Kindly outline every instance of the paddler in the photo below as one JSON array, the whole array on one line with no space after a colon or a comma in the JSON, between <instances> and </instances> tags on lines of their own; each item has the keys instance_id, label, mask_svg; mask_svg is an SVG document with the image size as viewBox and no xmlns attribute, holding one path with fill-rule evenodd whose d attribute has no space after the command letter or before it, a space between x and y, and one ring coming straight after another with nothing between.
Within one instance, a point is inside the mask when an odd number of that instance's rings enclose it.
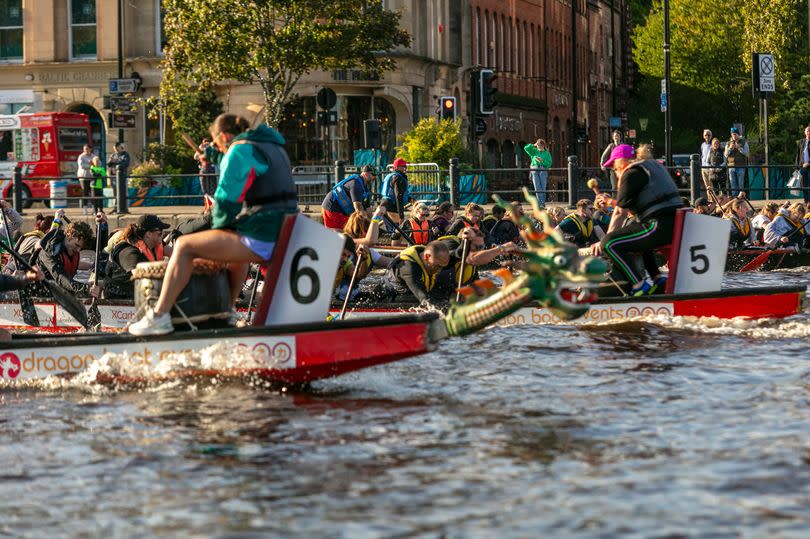
<instances>
[{"instance_id":1,"label":"paddler","mask_svg":"<svg viewBox=\"0 0 810 539\"><path fill-rule=\"evenodd\" d=\"M587 247L598 242L604 235L600 227L596 226L593 218L595 210L593 203L587 199L581 199L576 204L575 211L570 213L557 225L556 229L561 232L564 238L568 241L575 244L578 248Z\"/></svg>"},{"instance_id":2,"label":"paddler","mask_svg":"<svg viewBox=\"0 0 810 539\"><path fill-rule=\"evenodd\" d=\"M754 229L754 232L758 242L764 243L764 229L776 216L780 206L774 202L768 202L761 208L759 213L751 219L751 224Z\"/></svg>"},{"instance_id":3,"label":"paddler","mask_svg":"<svg viewBox=\"0 0 810 539\"><path fill-rule=\"evenodd\" d=\"M492 208L491 213L484 216L480 223L480 227L485 237L485 242L490 247L493 243L490 235L492 230L499 220L503 218L506 212L506 210L501 206L496 204Z\"/></svg>"},{"instance_id":4,"label":"paddler","mask_svg":"<svg viewBox=\"0 0 810 539\"><path fill-rule=\"evenodd\" d=\"M803 246L806 235L805 223L803 217L806 211L805 205L800 202L791 203L787 202L778 212L776 216L765 228L763 240L766 245L773 247Z\"/></svg>"},{"instance_id":5,"label":"paddler","mask_svg":"<svg viewBox=\"0 0 810 539\"><path fill-rule=\"evenodd\" d=\"M387 269L377 295L382 296L386 299L393 300L398 296L410 296L421 304L429 304L429 295L435 285L437 275L448 265L450 257L449 250L443 242L434 241L425 246L417 245L406 248L396 257Z\"/></svg>"},{"instance_id":6,"label":"paddler","mask_svg":"<svg viewBox=\"0 0 810 539\"><path fill-rule=\"evenodd\" d=\"M364 165L360 172L349 176L337 183L327 194L322 203L321 208L324 226L334 229L341 230L354 212L365 214L369 203L371 194L370 187L376 179L376 175L372 166Z\"/></svg>"},{"instance_id":7,"label":"paddler","mask_svg":"<svg viewBox=\"0 0 810 539\"><path fill-rule=\"evenodd\" d=\"M749 208L747 203L740 198L736 198L731 202L730 207L727 211L727 218L730 222L730 235L729 246L735 248L740 248L747 245L753 245L756 241L754 228L749 217Z\"/></svg>"},{"instance_id":8,"label":"paddler","mask_svg":"<svg viewBox=\"0 0 810 539\"><path fill-rule=\"evenodd\" d=\"M656 263L654 252L656 248L672 243L676 210L683 205L678 189L667 169L653 159L636 160L632 145L620 144L612 151L609 159L602 166L613 170L619 180L617 199L613 200L604 194L596 195L615 207L607 235L602 240L591 247L592 254L599 255L604 251L612 261L626 276L631 286L629 293L633 296L649 294L664 288L667 279ZM640 272L635 262L641 256L646 272ZM625 225L625 220L631 211L637 219Z\"/></svg>"},{"instance_id":9,"label":"paddler","mask_svg":"<svg viewBox=\"0 0 810 539\"><path fill-rule=\"evenodd\" d=\"M149 308L141 320L130 325L129 332L136 335L166 334L173 331L170 312L177 298L191 278L193 259L199 257L228 263L232 303L238 300L250 263L264 264L270 259L286 216L297 212L296 190L287 153L284 149L285 140L277 131L263 124L253 129L245 118L232 114L222 114L216 118L210 129L213 144L225 154L221 162L220 177L214 197L212 229L181 236L177 241L166 271L159 299L153 308Z\"/></svg>"},{"instance_id":10,"label":"paddler","mask_svg":"<svg viewBox=\"0 0 810 539\"><path fill-rule=\"evenodd\" d=\"M40 241L41 248L32 258L31 264L39 264L46 278L51 279L64 288L79 295L90 295L94 297L100 297L100 288L96 285L91 285L74 279L79 269L88 269L92 265L80 263L80 250L92 248L95 244L92 230L86 222L74 221L62 229L61 216L54 219L52 228ZM106 215L102 212L98 212L95 219L101 236L101 244L105 244L107 240L108 229ZM47 297L51 294L43 287L37 294L43 294Z\"/></svg>"},{"instance_id":11,"label":"paddler","mask_svg":"<svg viewBox=\"0 0 810 539\"><path fill-rule=\"evenodd\" d=\"M459 278L462 271L461 286L465 286L479 279L478 267L491 263L499 256L512 253L518 253L522 251L515 243L510 242L486 249L484 235L481 231L475 228L468 228L461 231L458 236L448 236L440 237L437 241L445 244L450 255L447 267L442 270L437 277L435 286L431 294L431 300L437 303L445 303L449 301L459 284ZM465 263L461 263L465 249L465 239L467 243Z\"/></svg>"},{"instance_id":12,"label":"paddler","mask_svg":"<svg viewBox=\"0 0 810 539\"><path fill-rule=\"evenodd\" d=\"M431 224L429 219L430 211L428 205L423 202L417 202L411 207L410 218L403 223L402 227L402 231L410 237L415 245L426 245L433 239L431 231Z\"/></svg>"},{"instance_id":13,"label":"paddler","mask_svg":"<svg viewBox=\"0 0 810 539\"><path fill-rule=\"evenodd\" d=\"M484 215L484 209L478 204L470 202L465 207L463 214L453 221L447 231L447 235L457 235L466 228L480 228L480 223Z\"/></svg>"},{"instance_id":14,"label":"paddler","mask_svg":"<svg viewBox=\"0 0 810 539\"><path fill-rule=\"evenodd\" d=\"M396 158L392 165L392 171L385 176L382 183L380 192L381 198L380 204L385 207L391 220L398 224L404 219L405 206L408 202L410 198L409 187L409 183L407 175L407 163L405 159L401 158Z\"/></svg>"},{"instance_id":15,"label":"paddler","mask_svg":"<svg viewBox=\"0 0 810 539\"><path fill-rule=\"evenodd\" d=\"M515 201L510 205L510 209L506 211L502 219L497 222L490 231L490 237L492 245L502 245L511 242L517 244L521 241L520 232L522 227L521 222L524 213L520 202Z\"/></svg>"},{"instance_id":16,"label":"paddler","mask_svg":"<svg viewBox=\"0 0 810 539\"><path fill-rule=\"evenodd\" d=\"M8 291L21 290L31 283L40 282L45 278L44 274L38 267L34 267L32 271L25 272L20 275L0 274L0 295ZM12 340L12 334L4 329L0 329L0 341L6 342Z\"/></svg>"},{"instance_id":17,"label":"paddler","mask_svg":"<svg viewBox=\"0 0 810 539\"><path fill-rule=\"evenodd\" d=\"M134 298L134 284L131 279L132 271L141 262L159 262L171 255L171 246L164 246L163 232L171 226L163 221L156 215L152 214L146 214L139 217L137 221L127 226L112 249L106 267L103 285L103 294L105 298Z\"/></svg>"}]
</instances>

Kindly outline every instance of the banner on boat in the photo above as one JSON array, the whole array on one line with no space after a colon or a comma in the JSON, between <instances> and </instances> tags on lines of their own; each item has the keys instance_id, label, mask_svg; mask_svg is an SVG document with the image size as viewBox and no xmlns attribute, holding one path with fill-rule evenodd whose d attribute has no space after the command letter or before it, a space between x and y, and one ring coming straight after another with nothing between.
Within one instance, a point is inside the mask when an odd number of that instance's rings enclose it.
<instances>
[{"instance_id":1,"label":"banner on boat","mask_svg":"<svg viewBox=\"0 0 810 539\"><path fill-rule=\"evenodd\" d=\"M158 369L161 361L166 361L171 355L192 353L223 342L231 349L242 347L250 351L254 362L249 368L258 368L283 370L296 368L297 362L295 337L260 337L232 339L200 339L147 342L135 342L107 345L87 345L0 349L0 380L42 379L48 376L75 373L85 370L108 353L127 355L122 367ZM238 368L240 365L211 365L212 369Z\"/></svg>"}]
</instances>

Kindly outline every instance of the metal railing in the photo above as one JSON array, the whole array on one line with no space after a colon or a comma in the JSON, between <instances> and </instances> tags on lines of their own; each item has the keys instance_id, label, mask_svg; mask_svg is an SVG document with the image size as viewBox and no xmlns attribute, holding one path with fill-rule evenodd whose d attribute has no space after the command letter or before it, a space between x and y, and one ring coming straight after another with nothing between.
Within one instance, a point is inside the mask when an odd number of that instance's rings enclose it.
<instances>
[{"instance_id":1,"label":"metal railing","mask_svg":"<svg viewBox=\"0 0 810 539\"><path fill-rule=\"evenodd\" d=\"M102 206L109 207L113 201L118 213L127 213L129 206L149 205L158 200L181 204L202 205L204 192L212 193L216 176L195 174L150 176L127 176L120 173L102 178L104 184L114 186L113 193L86 196L77 194L61 196L35 197L26 196L21 169L16 167L8 190L12 195L14 208L18 211L38 200L50 204L54 200L66 200L68 205L78 205L83 199L89 202L98 201ZM452 158L446 170L433 163L409 166L408 175L413 198L436 204L448 200L457 208L466 201L490 202L495 194L507 200L521 199L524 186L534 192L530 168L490 169L462 169L458 159ZM545 191L548 202L572 205L582 198L594 199L595 191L588 187L588 180L596 179L599 192L613 193L608 172L598 167L581 167L576 156L569 156L567 166L548 169L548 179ZM750 200L795 198L800 199L810 196L810 185L789 188L786 183L797 167L784 165L739 167L745 171L743 189ZM293 167L292 172L299 203L306 206L320 204L332 187L349 173L355 173L357 168L338 161L332 166ZM707 194L705 182L714 180L713 190L718 194L729 190L726 167L701 167L699 154L691 155L689 167L668 167L683 196L691 201ZM75 194L79 179L72 177L40 178L25 177L25 180L67 180ZM378 201L383 174L369 187ZM169 185L184 187L178 193L149 188ZM134 179L141 187L132 194L127 185ZM461 183L473 185L473 190L463 187ZM704 182L704 171L709 171Z\"/></svg>"}]
</instances>

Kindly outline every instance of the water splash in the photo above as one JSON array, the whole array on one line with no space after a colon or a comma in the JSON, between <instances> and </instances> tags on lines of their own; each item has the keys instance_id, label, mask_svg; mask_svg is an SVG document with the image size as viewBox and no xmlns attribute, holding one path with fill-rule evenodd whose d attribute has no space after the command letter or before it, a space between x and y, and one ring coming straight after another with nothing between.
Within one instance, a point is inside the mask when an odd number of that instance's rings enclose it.
<instances>
[{"instance_id":1,"label":"water splash","mask_svg":"<svg viewBox=\"0 0 810 539\"><path fill-rule=\"evenodd\" d=\"M726 319L713 317L652 315L631 319L636 322L642 321L664 328L706 334L740 336L758 339L798 339L810 337L810 319L805 315L799 315L783 319L756 319L736 318ZM590 323L581 327L596 327L615 326L628 323L629 319L621 320Z\"/></svg>"}]
</instances>

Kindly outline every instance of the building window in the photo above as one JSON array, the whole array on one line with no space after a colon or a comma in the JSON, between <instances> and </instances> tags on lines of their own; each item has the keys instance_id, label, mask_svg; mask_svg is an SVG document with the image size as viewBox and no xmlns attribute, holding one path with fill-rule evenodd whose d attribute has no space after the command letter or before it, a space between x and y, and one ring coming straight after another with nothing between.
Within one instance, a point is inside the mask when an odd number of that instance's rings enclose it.
<instances>
[{"instance_id":1,"label":"building window","mask_svg":"<svg viewBox=\"0 0 810 539\"><path fill-rule=\"evenodd\" d=\"M161 57L166 46L165 21L165 9L163 8L161 0L156 0L156 11L155 9L157 23L156 26L156 34L157 40L156 47L157 55Z\"/></svg>"},{"instance_id":2,"label":"building window","mask_svg":"<svg viewBox=\"0 0 810 539\"><path fill-rule=\"evenodd\" d=\"M0 0L0 61L17 61L23 59L23 27L22 0Z\"/></svg>"},{"instance_id":3,"label":"building window","mask_svg":"<svg viewBox=\"0 0 810 539\"><path fill-rule=\"evenodd\" d=\"M71 58L96 58L97 52L96 25L96 5L95 0L69 0L69 11L70 29L69 33L71 54Z\"/></svg>"}]
</instances>

